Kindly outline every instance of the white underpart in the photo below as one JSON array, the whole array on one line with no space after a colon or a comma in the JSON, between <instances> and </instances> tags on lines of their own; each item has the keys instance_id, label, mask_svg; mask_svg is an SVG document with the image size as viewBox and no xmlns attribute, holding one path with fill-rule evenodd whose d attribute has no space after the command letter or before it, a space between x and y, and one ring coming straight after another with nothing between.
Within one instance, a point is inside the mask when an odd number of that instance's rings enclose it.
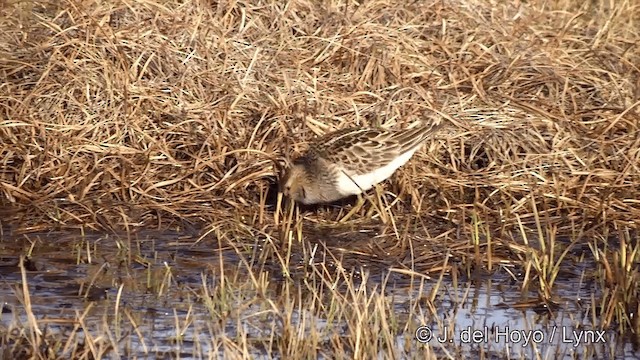
<instances>
[{"instance_id":1,"label":"white underpart","mask_svg":"<svg viewBox=\"0 0 640 360\"><path fill-rule=\"evenodd\" d=\"M420 146L416 146L416 147L406 152L395 159L385 166L374 170L368 173L357 175L346 174L345 172L341 172L338 178L337 187L339 191L343 196L347 196L359 194L371 188L378 183L390 177L397 169L408 161Z\"/></svg>"}]
</instances>

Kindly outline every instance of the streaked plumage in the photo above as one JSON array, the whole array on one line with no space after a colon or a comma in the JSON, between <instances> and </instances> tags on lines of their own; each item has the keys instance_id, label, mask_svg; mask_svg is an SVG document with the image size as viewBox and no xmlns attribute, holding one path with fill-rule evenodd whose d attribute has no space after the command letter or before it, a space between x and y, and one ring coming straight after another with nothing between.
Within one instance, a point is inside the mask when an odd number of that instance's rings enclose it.
<instances>
[{"instance_id":1,"label":"streaked plumage","mask_svg":"<svg viewBox=\"0 0 640 360\"><path fill-rule=\"evenodd\" d=\"M441 124L430 126L422 124L413 128L396 131L391 131L380 128L352 128L339 130L322 136L312 143L306 153L295 160L282 179L281 188L284 195L304 204L327 203L346 197L359 194L371 188L376 184L388 178L401 166L407 162L427 138L440 128Z\"/></svg>"}]
</instances>

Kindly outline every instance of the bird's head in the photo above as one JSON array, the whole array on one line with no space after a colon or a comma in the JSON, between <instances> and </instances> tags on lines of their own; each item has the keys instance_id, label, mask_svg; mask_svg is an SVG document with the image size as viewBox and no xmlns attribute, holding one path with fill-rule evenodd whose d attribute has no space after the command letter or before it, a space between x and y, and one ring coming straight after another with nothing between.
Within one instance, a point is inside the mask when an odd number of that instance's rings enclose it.
<instances>
[{"instance_id":1,"label":"bird's head","mask_svg":"<svg viewBox=\"0 0 640 360\"><path fill-rule=\"evenodd\" d=\"M314 186L304 165L294 163L286 170L281 181L280 191L287 197L298 202L305 204L309 204L314 203L313 199L317 197Z\"/></svg>"}]
</instances>

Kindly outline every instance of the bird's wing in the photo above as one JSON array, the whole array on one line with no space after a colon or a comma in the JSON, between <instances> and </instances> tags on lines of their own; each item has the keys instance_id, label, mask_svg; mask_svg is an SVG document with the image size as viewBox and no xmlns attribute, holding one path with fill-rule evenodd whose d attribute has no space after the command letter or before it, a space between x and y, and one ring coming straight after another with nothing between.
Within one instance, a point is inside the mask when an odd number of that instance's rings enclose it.
<instances>
[{"instance_id":1,"label":"bird's wing","mask_svg":"<svg viewBox=\"0 0 640 360\"><path fill-rule=\"evenodd\" d=\"M340 166L351 175L358 175L385 166L401 155L420 145L429 137L443 126L442 122L438 124L421 124L412 128L393 132L380 128L344 129L325 135L317 140L310 149L312 153Z\"/></svg>"},{"instance_id":2,"label":"bird's wing","mask_svg":"<svg viewBox=\"0 0 640 360\"><path fill-rule=\"evenodd\" d=\"M387 165L398 156L402 154L402 144L397 136L393 133L383 129L367 128L361 129L345 129L334 132L322 137L315 141L310 150L328 161L341 167L351 175L355 175L365 173L373 169Z\"/></svg>"}]
</instances>

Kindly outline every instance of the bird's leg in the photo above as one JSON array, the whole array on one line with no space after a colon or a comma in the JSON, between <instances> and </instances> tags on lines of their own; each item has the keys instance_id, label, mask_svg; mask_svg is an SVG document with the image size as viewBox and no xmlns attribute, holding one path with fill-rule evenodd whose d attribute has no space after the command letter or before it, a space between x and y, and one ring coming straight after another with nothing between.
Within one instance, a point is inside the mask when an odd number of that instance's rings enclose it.
<instances>
[{"instance_id":1,"label":"bird's leg","mask_svg":"<svg viewBox=\"0 0 640 360\"><path fill-rule=\"evenodd\" d=\"M361 209L365 202L365 200L362 194L358 194L357 197L357 201L356 203L348 213L339 220L339 223L343 223L347 221L349 218L355 214Z\"/></svg>"},{"instance_id":2,"label":"bird's leg","mask_svg":"<svg viewBox=\"0 0 640 360\"><path fill-rule=\"evenodd\" d=\"M370 218L373 217L375 212L377 212L380 218L384 224L388 223L387 207L383 198L384 195L382 187L377 183L374 187L375 193L375 197L376 201L370 198L372 206L367 213L366 216Z\"/></svg>"},{"instance_id":3,"label":"bird's leg","mask_svg":"<svg viewBox=\"0 0 640 360\"><path fill-rule=\"evenodd\" d=\"M343 223L347 221L347 220L361 209L365 202L364 197L364 191L356 181L347 173L343 170L343 174L345 175L359 188L360 192L357 196L357 202L351 210L343 217L338 221L341 223Z\"/></svg>"}]
</instances>

